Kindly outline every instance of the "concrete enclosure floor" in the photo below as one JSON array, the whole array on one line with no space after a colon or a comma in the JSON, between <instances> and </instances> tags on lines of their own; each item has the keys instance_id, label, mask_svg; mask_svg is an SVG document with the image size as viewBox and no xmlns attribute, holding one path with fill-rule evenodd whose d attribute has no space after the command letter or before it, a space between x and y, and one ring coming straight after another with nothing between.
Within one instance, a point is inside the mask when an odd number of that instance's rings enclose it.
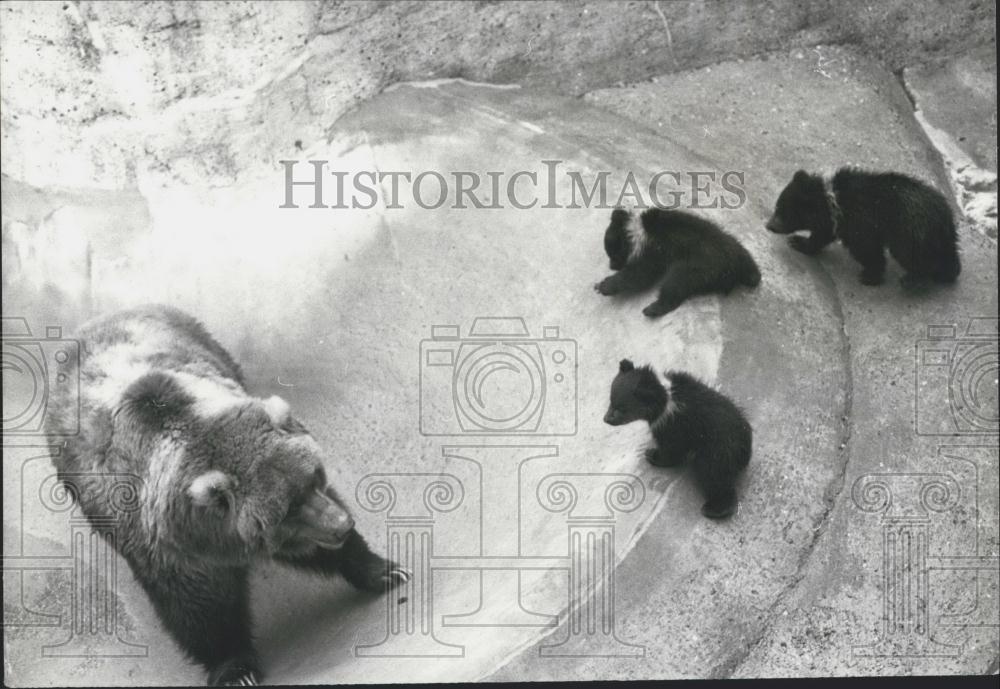
<instances>
[{"instance_id":1,"label":"concrete enclosure floor","mask_svg":"<svg viewBox=\"0 0 1000 689\"><path fill-rule=\"evenodd\" d=\"M372 208L312 208L314 187L296 186L286 209L285 167L273 157L235 184L193 185L151 168L129 190L101 191L36 186L4 177L3 316L24 316L44 357L90 315L150 301L171 303L198 316L243 365L255 395L281 394L328 452L327 468L373 546L415 567L412 584L383 598L267 565L254 579L255 632L268 682L286 683L996 673L998 652L997 248L987 229L962 221L963 275L954 287L905 292L892 265L884 287L863 287L843 247L832 246L817 260L798 255L762 227L778 193L797 168L823 171L848 163L911 173L950 193L950 180L894 74L849 48L825 46L712 65L570 98L547 89L490 86L452 80L396 84L323 126L327 136L299 142L291 172L296 182L311 179L310 160L348 174L441 172L449 197L440 208L422 208L401 178L398 205L390 182L372 185ZM81 585L73 548L74 514L52 490L47 447L27 430L4 436L5 682L15 686L199 684L205 678L171 643L121 559ZM711 193L737 208L700 208L749 247L765 277L757 290L694 299L657 321L640 313L654 295L608 300L591 289L608 271L601 241L608 208L572 206L575 172L588 188L603 170L611 206L633 176L644 194L654 173L677 170L657 187L686 206L700 201L691 172L739 172L745 199L710 181ZM712 523L699 515L701 500L685 471L652 467L641 456L648 432L639 424L614 429L601 422L611 380L621 358L692 371L739 402L755 427L754 458L741 483L740 510L730 522ZM79 603L85 591L111 591L115 630L87 628L109 617ZM454 208L460 171L481 175L476 197L492 208ZM32 408L35 393L4 372L4 408ZM440 182L429 173L421 186L423 206L435 206ZM322 201L337 205L336 178L327 174ZM285 112L275 107L271 130L281 131ZM987 172L996 159L970 153Z\"/></svg>"}]
</instances>

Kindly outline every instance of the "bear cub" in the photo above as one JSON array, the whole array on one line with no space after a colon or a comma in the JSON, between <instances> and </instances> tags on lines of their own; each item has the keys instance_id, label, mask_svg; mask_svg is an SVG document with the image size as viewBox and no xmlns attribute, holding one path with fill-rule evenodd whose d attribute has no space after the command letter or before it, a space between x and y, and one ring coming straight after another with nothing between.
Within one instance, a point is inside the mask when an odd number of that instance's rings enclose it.
<instances>
[{"instance_id":1,"label":"bear cub","mask_svg":"<svg viewBox=\"0 0 1000 689\"><path fill-rule=\"evenodd\" d=\"M799 170L778 197L773 215L766 223L767 230L780 234L809 231L809 236L791 236L788 241L792 248L808 255L816 255L827 245L837 239L841 240L849 252L862 266L860 281L866 285L882 284L886 265L885 248L907 272L901 281L907 287L929 279L941 283L954 283L961 271L956 229L951 208L943 195L925 183L903 174L890 172L878 173L843 167L829 179Z\"/></svg>"},{"instance_id":2,"label":"bear cub","mask_svg":"<svg viewBox=\"0 0 1000 689\"><path fill-rule=\"evenodd\" d=\"M609 258L610 270L618 271L595 285L596 291L605 296L633 293L649 288L662 279L658 298L642 310L647 317L658 317L673 311L689 297L711 293L726 294L739 285L755 288L760 282L761 274L753 258L737 239L709 220L686 212L652 207L638 216L623 209L614 209L604 237L605 250Z\"/></svg>"},{"instance_id":3,"label":"bear cub","mask_svg":"<svg viewBox=\"0 0 1000 689\"><path fill-rule=\"evenodd\" d=\"M603 420L610 425L617 426L640 420L648 422L656 446L646 451L646 459L656 466L669 467L686 462L691 468L696 482L706 499L701 511L704 516L713 519L723 519L733 515L737 506L736 482L739 475L749 462L752 452L752 428L738 407L729 399L685 372L670 371L661 376L649 366L636 368L629 359L620 361L619 371L612 383L609 408Z\"/></svg>"}]
</instances>

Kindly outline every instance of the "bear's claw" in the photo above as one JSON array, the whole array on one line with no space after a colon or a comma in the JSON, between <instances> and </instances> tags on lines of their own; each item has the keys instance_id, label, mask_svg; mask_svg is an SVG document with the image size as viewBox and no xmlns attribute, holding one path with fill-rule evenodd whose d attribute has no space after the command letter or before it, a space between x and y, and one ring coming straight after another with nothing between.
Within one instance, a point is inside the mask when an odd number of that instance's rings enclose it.
<instances>
[{"instance_id":1,"label":"bear's claw","mask_svg":"<svg viewBox=\"0 0 1000 689\"><path fill-rule=\"evenodd\" d=\"M220 686L258 686L259 682L259 678L256 672L252 670L237 669L237 673L225 673L230 676L222 676L217 683Z\"/></svg>"},{"instance_id":2,"label":"bear's claw","mask_svg":"<svg viewBox=\"0 0 1000 689\"><path fill-rule=\"evenodd\" d=\"M612 275L595 284L594 289L599 293L605 296L612 296L616 294L620 291L617 275Z\"/></svg>"},{"instance_id":3,"label":"bear's claw","mask_svg":"<svg viewBox=\"0 0 1000 689\"><path fill-rule=\"evenodd\" d=\"M384 578L385 582L392 587L409 582L412 577L412 571L408 569L397 565L390 568Z\"/></svg>"}]
</instances>

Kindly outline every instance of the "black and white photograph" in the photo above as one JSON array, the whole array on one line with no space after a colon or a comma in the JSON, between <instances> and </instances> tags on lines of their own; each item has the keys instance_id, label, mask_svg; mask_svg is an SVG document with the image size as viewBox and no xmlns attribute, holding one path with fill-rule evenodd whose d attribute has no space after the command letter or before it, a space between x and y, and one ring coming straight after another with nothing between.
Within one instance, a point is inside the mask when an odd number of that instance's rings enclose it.
<instances>
[{"instance_id":1,"label":"black and white photograph","mask_svg":"<svg viewBox=\"0 0 1000 689\"><path fill-rule=\"evenodd\" d=\"M998 331L996 3L991 0L285 0L0 0L0 212L2 219L3 680L12 687L250 686L937 677L941 684L1000 674L1000 335Z\"/></svg>"}]
</instances>

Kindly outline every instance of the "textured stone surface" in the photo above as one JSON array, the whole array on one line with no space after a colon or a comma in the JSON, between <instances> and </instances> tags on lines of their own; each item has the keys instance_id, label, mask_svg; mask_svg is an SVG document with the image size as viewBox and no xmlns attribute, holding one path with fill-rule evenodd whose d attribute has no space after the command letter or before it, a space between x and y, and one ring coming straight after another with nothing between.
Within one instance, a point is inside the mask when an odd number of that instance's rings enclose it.
<instances>
[{"instance_id":1,"label":"textured stone surface","mask_svg":"<svg viewBox=\"0 0 1000 689\"><path fill-rule=\"evenodd\" d=\"M0 38L3 44L3 163L6 174L38 186L128 188L165 179L217 186L231 184L239 175L295 153L295 142L317 143L342 113L394 81L450 77L492 82L516 82L568 94L793 45L848 42L862 45L894 69L926 57L991 42L995 7L975 0L951 3L946 13L937 3L902 0L883 2L772 1L755 3L647 2L533 3L292 2L245 4L215 3L10 3L0 11Z\"/></svg>"},{"instance_id":2,"label":"textured stone surface","mask_svg":"<svg viewBox=\"0 0 1000 689\"><path fill-rule=\"evenodd\" d=\"M997 238L997 169L996 162L997 142L996 49L993 45L964 53L947 60L921 64L903 70L902 77L914 104L916 117L930 140L940 154L955 196L965 215L988 236Z\"/></svg>"},{"instance_id":3,"label":"textured stone surface","mask_svg":"<svg viewBox=\"0 0 1000 689\"><path fill-rule=\"evenodd\" d=\"M795 468L814 479L834 471L814 509L751 518L758 531L775 529L803 539L802 555L789 572L771 564L764 581L784 586L775 603L764 605L746 594L762 588L749 565L739 583L723 580L748 600L714 609L724 587L711 576L718 562L705 556L700 572L681 588L651 576L648 588L627 592L626 609L649 625L645 638L671 640L643 671L665 677L714 675L726 677L965 673L996 672L998 595L995 567L997 551L997 446L987 418L997 411L997 375L994 340L967 338L970 319L992 316L996 310L996 245L963 222L961 238L965 271L956 287L909 295L895 282L897 267L880 289L861 286L857 279L858 267L840 246L831 246L818 261L801 256L762 228L777 195L797 167L823 171L845 163L906 171L947 190L933 151L909 114L901 86L884 70L847 49L826 47L740 63L726 63L641 84L593 92L586 100L628 117L710 157L719 167L745 169L757 234L769 244L765 255L815 276L813 317L766 312L748 317L744 305L723 303L724 333L739 333L723 352L753 350L753 358L784 360L787 352L810 347L797 339L831 317L841 328L838 339L845 366L836 375L843 396L823 407L833 416L804 411L779 387L758 401L758 414L775 406L766 428L795 419L800 425L778 431L797 458ZM904 645L868 658L860 648L873 645L881 633L885 568L878 515L862 511L851 488L865 473L886 474L896 504L915 514L930 514L912 476L942 472L962 487L955 506L942 515L931 515L931 556L985 557L983 576L940 571L932 575L931 638L950 646L951 657L933 657L941 647L897 658ZM980 347L978 400L979 426L957 426L944 389L932 394L924 361L917 357L932 325L955 324L956 337L944 337L942 349L964 340ZM651 528L623 569L651 572L674 547L662 547L666 534ZM818 386L834 352L823 351L826 364L797 369L795 395L823 394ZM761 347L732 321L774 322L770 335L780 345ZM720 620L718 633L692 639L692 611L713 610ZM511 679L536 668L527 653L495 677ZM720 379L745 376L744 364L723 356ZM572 670L584 674L608 671L608 662L596 659ZM730 551L730 558L749 557L742 542ZM550 666L543 676L557 677L569 667ZM684 653L674 653L679 641L690 639ZM969 610L966 627L953 614ZM615 670L627 674L627 663L615 660ZM784 502L787 493L776 490L772 500ZM928 405L937 424L927 425Z\"/></svg>"},{"instance_id":4,"label":"textured stone surface","mask_svg":"<svg viewBox=\"0 0 1000 689\"><path fill-rule=\"evenodd\" d=\"M331 454L331 473L351 487L369 471L456 471L463 463L442 458L441 442L419 435L419 345L437 322L468 324L478 314L524 315L531 330L554 323L579 344L580 432L560 443L559 470L640 472L651 504L621 523L616 574L618 636L645 649L644 658L540 658L538 649L567 633L527 628L437 628L440 639L468 646L465 659L371 661L353 657L355 643L378 640L385 613L382 600L358 596L345 587L267 568L255 579L257 631L270 680L296 682L492 679L973 673L997 670L997 579L953 567L997 558L996 435L963 435L945 377L916 360L931 325L956 325L944 348L982 344L965 333L970 317L996 314L996 244L962 227L965 272L956 287L906 295L894 280L875 290L857 284L857 266L835 245L816 261L799 255L761 228L776 195L796 168L828 169L847 163L906 171L947 190L948 178L894 72L921 63L969 65L954 52L992 44L995 8L988 3L813 3L557 3L9 4L0 7L3 150L3 311L68 330L87 315L143 301L165 301L196 312L245 365L256 392L284 395ZM638 314L647 297L613 303L590 292L606 265L598 239L606 210L277 210L283 196L280 159L331 158L344 169L537 169L548 156L581 170L738 170L744 172L748 203L737 211L707 210L748 245L765 274L759 291L691 302L655 324ZM719 526L697 516L698 497L681 473L647 467L637 455L644 428L610 429L598 423L616 361L623 355L696 370L743 404L756 428L755 451L735 520ZM943 514L930 514L930 555L946 563L929 572L931 637L953 648L946 657L866 657L856 651L880 638L885 588L880 513L863 512L851 491L857 478L869 473L950 475L962 492ZM131 578L122 573L118 593L124 639L149 644L145 658L40 658L39 647L62 638L50 628L5 628L9 684L186 684L203 680L165 635ZM5 553L65 554L65 516L44 513L14 542L22 496L4 474ZM20 575L5 571L5 599L58 615L70 596L66 572ZM475 608L476 573L439 573L440 618ZM525 580L525 605L552 615L566 613L559 581L544 573ZM460 509L438 543L456 554L479 545L471 513ZM374 95L396 81L456 76L535 87L511 91L437 82ZM543 550L562 543L564 519L543 515L528 527L528 541ZM944 67L927 91L959 98L959 67ZM978 411L996 404L996 367L974 389ZM36 480L47 458L4 448L5 468L28 460ZM896 503L921 513L920 488L895 486ZM380 547L381 518L361 511L358 521ZM953 435L926 436L928 423Z\"/></svg>"},{"instance_id":5,"label":"textured stone surface","mask_svg":"<svg viewBox=\"0 0 1000 689\"><path fill-rule=\"evenodd\" d=\"M946 60L914 65L905 70L906 85L917 105L931 124L950 131L959 146L981 167L997 173L997 119L996 44L977 50L969 51Z\"/></svg>"},{"instance_id":6,"label":"textured stone surface","mask_svg":"<svg viewBox=\"0 0 1000 689\"><path fill-rule=\"evenodd\" d=\"M648 296L618 302L600 297L591 287L607 271L601 241L580 242L581 232L600 237L609 209L460 209L421 209L409 199L401 209L307 209L310 190L297 194L301 209L278 209L284 198L283 175L272 173L240 188L209 191L178 187L141 197L107 192L96 199L15 187L4 190L12 260L5 274L4 313L29 315L36 326L57 323L69 331L88 315L148 301L169 302L199 315L237 357L258 394L282 394L329 453L328 473L354 508L360 528L380 551L387 548L384 516L361 511L355 489L367 473L455 474L465 487L462 508L437 518L435 554L456 556L503 555L565 556L566 515L542 511L537 496L546 473L635 474L642 482L645 503L619 518L615 556L621 560L663 505L675 477L655 470L640 454L644 428L613 429L599 422L607 402L607 388L622 355L683 368L714 382L723 342L716 298L699 299L660 321L645 320L639 310ZM651 135L606 141L622 120L570 99L454 83L425 88L405 86L375 98L344 118L331 142L304 152L309 159L329 159L331 169L477 171L540 170L542 159L558 159L568 171L613 170L619 183L626 168L644 175L658 159L671 158L691 168L699 159ZM515 609L486 585L481 602L476 570L435 575L435 633L442 642L466 645L463 659L356 659L354 647L384 637L386 600L352 592L345 586L265 567L257 579L254 606L263 660L271 680L289 683L383 681L399 679L477 679L540 633L536 627L510 626ZM445 456L443 446L488 441L455 434L441 438L421 434L423 415L453 410L451 376L422 386L421 345L436 324L456 324L466 336L476 316L520 316L535 340L551 325L577 348L557 377L556 340L540 341L546 395L545 412L566 434L500 438L501 445L554 445L537 460L493 450L480 473L473 462ZM126 682L138 675L162 682L198 682L200 672L181 661L144 605L127 598L123 618L144 620L127 638L150 647L145 658L37 661L39 639L47 630L10 636L8 677L20 684ZM548 617L562 613L568 596L564 571L525 573L520 585L523 605ZM45 516L30 486L5 505L5 523L29 533ZM465 615L478 609L497 626L441 628L441 615ZM604 505L603 489L582 487L580 506ZM570 406L557 404L559 387L576 383ZM402 486L400 500L420 500L422 486ZM30 250L39 237L60 252ZM557 193L566 199L568 180L560 173Z\"/></svg>"}]
</instances>

